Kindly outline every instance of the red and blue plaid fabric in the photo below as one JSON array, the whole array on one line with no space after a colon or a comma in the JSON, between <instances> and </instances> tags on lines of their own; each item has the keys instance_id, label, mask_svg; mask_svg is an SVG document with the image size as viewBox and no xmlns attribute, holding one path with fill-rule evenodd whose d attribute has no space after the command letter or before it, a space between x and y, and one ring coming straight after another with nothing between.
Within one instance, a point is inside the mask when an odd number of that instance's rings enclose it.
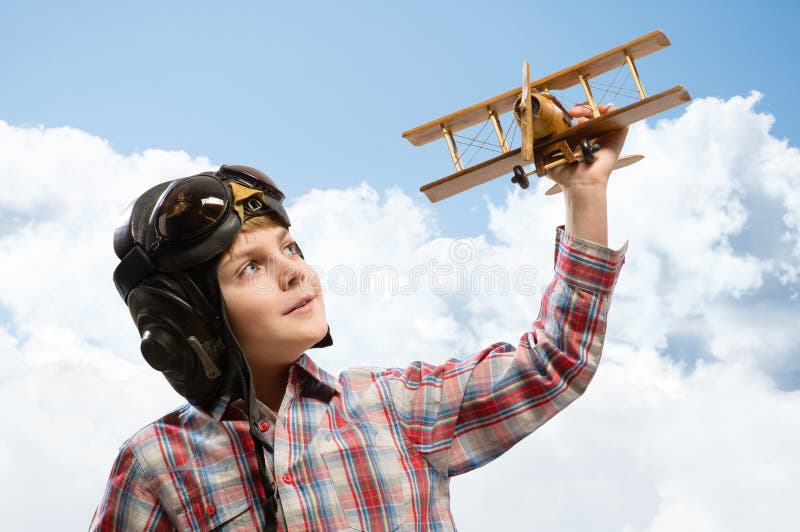
<instances>
[{"instance_id":1,"label":"red and blue plaid fabric","mask_svg":"<svg viewBox=\"0 0 800 532\"><path fill-rule=\"evenodd\" d=\"M272 431L274 442L274 472L282 508L282 531L362 530L454 530L449 501L448 478L479 467L503 453L576 399L590 382L601 356L610 297L624 259L626 246L617 251L574 237L559 228L556 235L555 275L542 297L539 316L517 344L495 343L478 352L437 366L419 361L398 369L356 368L343 371L338 379L320 369L305 354L292 366L286 396ZM263 488L259 482L255 450L240 403L221 396L208 412L186 405L140 430L122 446L91 524L91 530L259 530L264 524Z\"/></svg>"}]
</instances>

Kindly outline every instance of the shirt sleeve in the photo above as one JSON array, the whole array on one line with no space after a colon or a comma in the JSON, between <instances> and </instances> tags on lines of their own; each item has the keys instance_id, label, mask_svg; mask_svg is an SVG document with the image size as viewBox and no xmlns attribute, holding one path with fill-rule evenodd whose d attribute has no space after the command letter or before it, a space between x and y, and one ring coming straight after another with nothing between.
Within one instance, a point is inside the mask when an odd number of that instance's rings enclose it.
<instances>
[{"instance_id":1,"label":"shirt sleeve","mask_svg":"<svg viewBox=\"0 0 800 532\"><path fill-rule=\"evenodd\" d=\"M120 531L124 530L163 531L174 530L171 520L148 485L142 469L130 447L126 444L120 451L114 464L101 502L96 509L89 528L92 531Z\"/></svg>"},{"instance_id":2,"label":"shirt sleeve","mask_svg":"<svg viewBox=\"0 0 800 532\"><path fill-rule=\"evenodd\" d=\"M561 225L557 230L554 262L555 275L542 296L539 315L515 346L508 343L496 343L465 358L454 358L438 366L417 361L404 369L391 370L386 374L394 410L407 439L441 474L450 476L467 472L494 459L559 412L583 393L595 372L601 355L611 294L624 261L627 243L617 251L568 234Z\"/></svg>"}]
</instances>

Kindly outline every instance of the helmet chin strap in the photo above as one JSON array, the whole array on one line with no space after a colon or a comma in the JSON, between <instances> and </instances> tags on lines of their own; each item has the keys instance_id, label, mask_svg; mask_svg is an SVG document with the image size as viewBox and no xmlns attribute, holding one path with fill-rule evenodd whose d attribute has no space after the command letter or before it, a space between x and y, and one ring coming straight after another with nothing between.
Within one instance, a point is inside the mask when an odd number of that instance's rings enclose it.
<instances>
[{"instance_id":1,"label":"helmet chin strap","mask_svg":"<svg viewBox=\"0 0 800 532\"><path fill-rule=\"evenodd\" d=\"M221 302L221 309L229 355L229 362L237 366L242 396L245 402L249 429L254 445L259 469L259 473L265 495L264 508L267 522L264 530L273 531L278 531L277 515L278 507L278 494L276 485L271 473L266 465L264 453L266 449L272 453L274 448L267 442L258 426L256 396L251 372L239 343L233 332L226 306L223 298Z\"/></svg>"}]
</instances>

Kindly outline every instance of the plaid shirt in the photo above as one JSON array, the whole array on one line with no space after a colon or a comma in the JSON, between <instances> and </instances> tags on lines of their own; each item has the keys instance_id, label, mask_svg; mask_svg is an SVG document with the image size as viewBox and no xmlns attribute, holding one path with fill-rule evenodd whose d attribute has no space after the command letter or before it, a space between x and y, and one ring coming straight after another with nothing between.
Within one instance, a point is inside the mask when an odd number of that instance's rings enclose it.
<instances>
[{"instance_id":1,"label":"plaid shirt","mask_svg":"<svg viewBox=\"0 0 800 532\"><path fill-rule=\"evenodd\" d=\"M342 372L338 379L319 368L305 354L292 366L284 401L273 427L265 418L260 427L274 439L274 455L267 460L274 472L282 510L282 531L360 530L451 530L455 528L449 507L449 477L472 470L494 459L575 400L586 388L597 368L602 348L611 293L624 260L625 246L617 252L568 234L560 226L556 234L555 276L543 295L539 316L517 344L495 343L474 354L435 365L417 361L402 369L354 368ZM258 478L257 458L241 403L221 396L207 412L188 404L140 430L122 446L91 524L92 530L255 530L264 527L264 490Z\"/></svg>"}]
</instances>

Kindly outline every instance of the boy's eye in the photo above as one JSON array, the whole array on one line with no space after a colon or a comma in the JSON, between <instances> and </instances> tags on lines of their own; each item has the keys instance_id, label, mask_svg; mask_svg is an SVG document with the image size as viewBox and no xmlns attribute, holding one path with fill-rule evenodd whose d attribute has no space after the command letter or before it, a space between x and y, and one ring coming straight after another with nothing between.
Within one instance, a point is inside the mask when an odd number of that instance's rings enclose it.
<instances>
[{"instance_id":1,"label":"boy's eye","mask_svg":"<svg viewBox=\"0 0 800 532\"><path fill-rule=\"evenodd\" d=\"M243 275L248 276L255 272L258 268L257 264L251 261L247 263L241 271L242 276Z\"/></svg>"},{"instance_id":2,"label":"boy's eye","mask_svg":"<svg viewBox=\"0 0 800 532\"><path fill-rule=\"evenodd\" d=\"M283 252L285 255L296 254L299 252L297 244L294 242L290 242L283 248Z\"/></svg>"}]
</instances>

